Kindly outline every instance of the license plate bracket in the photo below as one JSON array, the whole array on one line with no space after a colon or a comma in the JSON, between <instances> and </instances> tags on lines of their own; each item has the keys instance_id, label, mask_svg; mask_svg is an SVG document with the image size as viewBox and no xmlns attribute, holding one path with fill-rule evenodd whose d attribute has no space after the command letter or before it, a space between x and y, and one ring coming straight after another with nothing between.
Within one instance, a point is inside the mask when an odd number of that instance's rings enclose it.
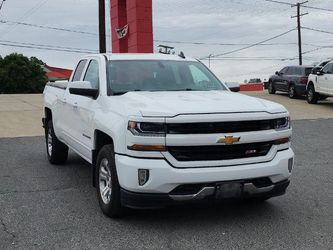
<instances>
[{"instance_id":1,"label":"license plate bracket","mask_svg":"<svg viewBox=\"0 0 333 250\"><path fill-rule=\"evenodd\" d=\"M242 184L238 182L225 182L221 183L217 183L216 186L216 191L215 195L216 199L236 198L238 198L241 196L242 190Z\"/></svg>"}]
</instances>

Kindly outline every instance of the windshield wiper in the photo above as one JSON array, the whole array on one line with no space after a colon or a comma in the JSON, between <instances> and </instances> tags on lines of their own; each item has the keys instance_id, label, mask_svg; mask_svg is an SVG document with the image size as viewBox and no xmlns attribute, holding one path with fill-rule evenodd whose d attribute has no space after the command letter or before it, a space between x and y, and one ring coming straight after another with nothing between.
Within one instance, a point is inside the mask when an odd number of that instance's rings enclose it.
<instances>
[{"instance_id":1,"label":"windshield wiper","mask_svg":"<svg viewBox=\"0 0 333 250\"><path fill-rule=\"evenodd\" d=\"M133 90L125 91L116 92L113 92L113 95L121 95L125 94L129 92L138 92L143 90L137 89Z\"/></svg>"}]
</instances>

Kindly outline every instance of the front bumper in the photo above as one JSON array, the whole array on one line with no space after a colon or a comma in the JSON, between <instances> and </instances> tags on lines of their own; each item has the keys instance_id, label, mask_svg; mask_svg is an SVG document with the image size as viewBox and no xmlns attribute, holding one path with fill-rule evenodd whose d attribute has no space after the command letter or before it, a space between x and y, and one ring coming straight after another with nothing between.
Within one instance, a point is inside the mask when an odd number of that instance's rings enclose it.
<instances>
[{"instance_id":1,"label":"front bumper","mask_svg":"<svg viewBox=\"0 0 333 250\"><path fill-rule=\"evenodd\" d=\"M294 154L291 148L282 151L278 151L273 159L267 162L231 166L192 168L174 168L164 159L145 159L116 154L115 160L120 187L128 191L136 193L159 194L168 194L177 187L185 184L212 183L239 180L244 180L265 177L269 178L272 183L277 183L290 178L291 172L288 168L290 161L294 158ZM138 182L138 169L149 169L149 180L141 187Z\"/></svg>"},{"instance_id":2,"label":"front bumper","mask_svg":"<svg viewBox=\"0 0 333 250\"><path fill-rule=\"evenodd\" d=\"M211 186L205 190L211 190L203 195L202 196L202 192L194 195L190 195L192 199L188 199L189 196L183 195L181 198L179 194L177 198L173 195L167 194L145 193L141 193L131 192L125 189L121 189L121 202L123 206L131 208L160 208L172 205L179 204L183 204L187 202L199 202L211 200L219 200L216 197L217 190L217 186ZM284 194L290 182L289 180L285 180L274 184L268 187L256 188L253 184L249 183L242 183L242 188L240 196L236 198L244 199L254 197L270 197L279 196Z\"/></svg>"}]
</instances>

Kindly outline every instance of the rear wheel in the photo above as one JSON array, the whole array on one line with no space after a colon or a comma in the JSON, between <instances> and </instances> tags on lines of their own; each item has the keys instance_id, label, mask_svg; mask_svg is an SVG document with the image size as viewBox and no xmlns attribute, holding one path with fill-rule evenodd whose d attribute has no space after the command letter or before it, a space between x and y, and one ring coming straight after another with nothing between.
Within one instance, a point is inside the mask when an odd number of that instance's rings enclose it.
<instances>
[{"instance_id":1,"label":"rear wheel","mask_svg":"<svg viewBox=\"0 0 333 250\"><path fill-rule=\"evenodd\" d=\"M123 213L123 208L121 204L120 195L120 186L118 180L115 162L114 153L114 148L112 144L110 144L102 147L98 154L96 168L95 180L98 199L101 209L104 214L109 217L120 217Z\"/></svg>"},{"instance_id":2,"label":"rear wheel","mask_svg":"<svg viewBox=\"0 0 333 250\"><path fill-rule=\"evenodd\" d=\"M288 89L288 96L293 99L297 97L296 89L294 84L291 84Z\"/></svg>"},{"instance_id":3,"label":"rear wheel","mask_svg":"<svg viewBox=\"0 0 333 250\"><path fill-rule=\"evenodd\" d=\"M315 92L315 89L313 85L311 85L313 84L309 85L307 92L307 102L310 104L316 104L318 102L319 98L319 94Z\"/></svg>"},{"instance_id":4,"label":"rear wheel","mask_svg":"<svg viewBox=\"0 0 333 250\"><path fill-rule=\"evenodd\" d=\"M53 126L52 120L49 120L46 127L45 131L46 143L46 148L48 159L52 164L60 164L66 162L66 161L68 157L68 147L60 141L58 139L55 134Z\"/></svg>"},{"instance_id":5,"label":"rear wheel","mask_svg":"<svg viewBox=\"0 0 333 250\"><path fill-rule=\"evenodd\" d=\"M271 81L269 81L268 86L268 90L269 94L275 94L276 91L273 85L273 82Z\"/></svg>"}]
</instances>

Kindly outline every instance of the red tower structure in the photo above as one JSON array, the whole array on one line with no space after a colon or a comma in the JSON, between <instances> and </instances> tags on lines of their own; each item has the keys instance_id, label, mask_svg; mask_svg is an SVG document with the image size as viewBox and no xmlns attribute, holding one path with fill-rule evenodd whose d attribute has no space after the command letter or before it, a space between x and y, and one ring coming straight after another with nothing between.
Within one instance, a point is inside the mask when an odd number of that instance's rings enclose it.
<instances>
[{"instance_id":1,"label":"red tower structure","mask_svg":"<svg viewBox=\"0 0 333 250\"><path fill-rule=\"evenodd\" d=\"M111 17L112 39L112 53L153 53L153 36L152 13L152 0L111 0Z\"/></svg>"}]
</instances>

